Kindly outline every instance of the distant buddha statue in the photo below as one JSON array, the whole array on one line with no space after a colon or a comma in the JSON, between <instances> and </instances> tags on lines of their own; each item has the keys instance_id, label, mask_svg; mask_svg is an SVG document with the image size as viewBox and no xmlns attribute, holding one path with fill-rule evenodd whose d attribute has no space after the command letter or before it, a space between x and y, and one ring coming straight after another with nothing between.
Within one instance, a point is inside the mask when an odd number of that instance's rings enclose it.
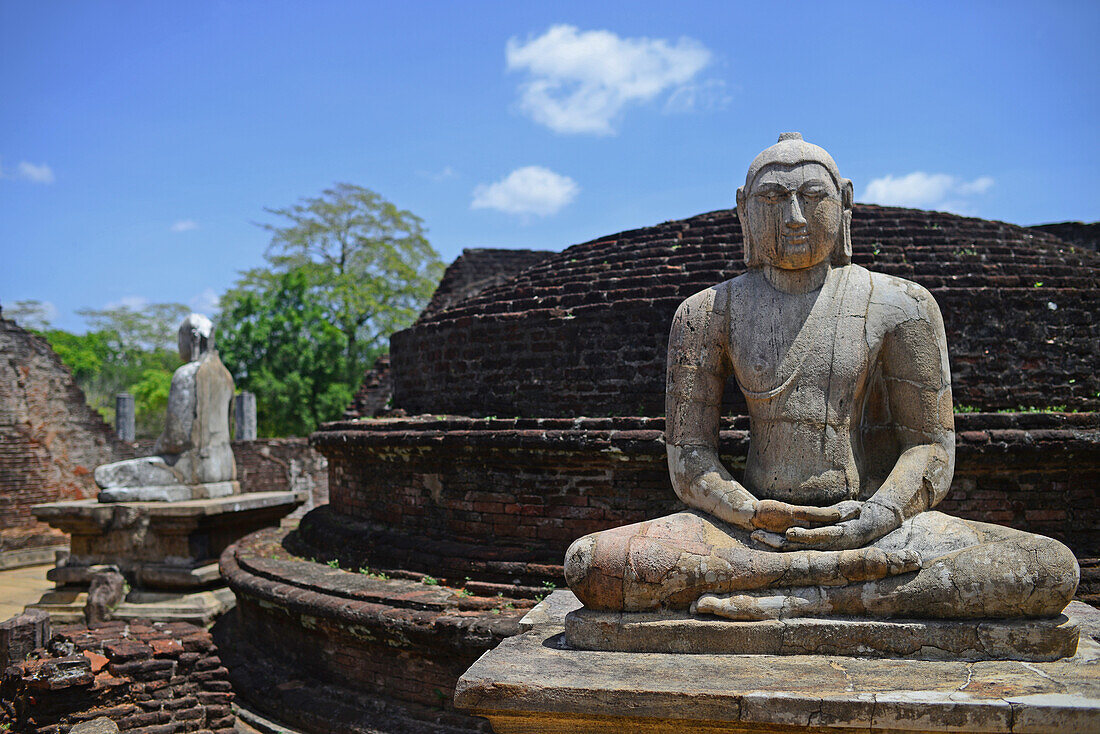
<instances>
[{"instance_id":1,"label":"distant buddha statue","mask_svg":"<svg viewBox=\"0 0 1100 734\"><path fill-rule=\"evenodd\" d=\"M669 341L666 401L668 463L673 489L690 509L667 517L587 535L572 544L565 559L565 579L589 609L623 611L688 610L742 620L790 617L851 616L936 618L1043 617L1058 615L1073 597L1080 573L1072 552L1056 540L1006 527L956 518L933 510L950 488L955 462L955 440L947 345L939 308L930 293L918 284L851 265L850 232L854 189L826 151L789 132L753 160L736 205L743 229L747 273L689 297L676 311ZM751 441L742 480L737 481L718 459L719 418L724 386L732 374L747 401Z\"/></svg>"},{"instance_id":2,"label":"distant buddha statue","mask_svg":"<svg viewBox=\"0 0 1100 734\"><path fill-rule=\"evenodd\" d=\"M235 461L230 443L229 408L234 392L234 381L214 350L213 325L209 319L199 314L191 314L183 320L178 333L179 354L185 363L173 374L168 400L166 427L154 446L155 455L103 465L95 468L94 477L100 489L99 502L146 501L174 501L218 497L239 493Z\"/></svg>"}]
</instances>

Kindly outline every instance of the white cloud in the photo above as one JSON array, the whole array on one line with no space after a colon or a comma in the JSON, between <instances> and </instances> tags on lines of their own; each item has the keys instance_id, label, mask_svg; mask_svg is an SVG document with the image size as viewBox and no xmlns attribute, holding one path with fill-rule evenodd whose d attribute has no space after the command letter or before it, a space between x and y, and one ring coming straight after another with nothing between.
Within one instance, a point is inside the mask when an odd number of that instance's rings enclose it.
<instances>
[{"instance_id":1,"label":"white cloud","mask_svg":"<svg viewBox=\"0 0 1100 734\"><path fill-rule=\"evenodd\" d=\"M36 165L22 160L18 165L18 175L24 179L34 183L49 184L54 182L55 178L51 168L46 164L40 164Z\"/></svg>"},{"instance_id":2,"label":"white cloud","mask_svg":"<svg viewBox=\"0 0 1100 734\"><path fill-rule=\"evenodd\" d=\"M555 213L573 201L580 189L577 183L568 176L561 175L541 166L527 166L515 170L502 180L489 184L480 184L474 189L471 209L489 208L512 214L546 216Z\"/></svg>"},{"instance_id":3,"label":"white cloud","mask_svg":"<svg viewBox=\"0 0 1100 734\"><path fill-rule=\"evenodd\" d=\"M919 171L896 177L888 175L872 180L863 193L861 200L887 206L901 206L967 213L974 212L969 198L984 194L996 183L992 177L984 176L968 181L943 173L932 174Z\"/></svg>"},{"instance_id":4,"label":"white cloud","mask_svg":"<svg viewBox=\"0 0 1100 734\"><path fill-rule=\"evenodd\" d=\"M719 79L710 79L699 83L693 83L682 86L675 90L667 99L663 109L667 113L688 113L700 111L707 112L723 109L733 100L726 90L726 83Z\"/></svg>"},{"instance_id":5,"label":"white cloud","mask_svg":"<svg viewBox=\"0 0 1100 734\"><path fill-rule=\"evenodd\" d=\"M217 312L219 308L219 295L211 288L206 288L205 290L191 298L188 303L193 312L200 313L208 316L213 313Z\"/></svg>"},{"instance_id":6,"label":"white cloud","mask_svg":"<svg viewBox=\"0 0 1100 734\"><path fill-rule=\"evenodd\" d=\"M151 302L143 296L131 295L122 298L118 300L107 303L103 308L106 310L121 308L128 308L132 310L142 310Z\"/></svg>"},{"instance_id":7,"label":"white cloud","mask_svg":"<svg viewBox=\"0 0 1100 734\"><path fill-rule=\"evenodd\" d=\"M526 71L528 76L520 86L520 109L534 120L560 133L614 134L613 121L627 105L649 102L668 90L677 90L690 82L712 59L712 53L697 40L681 37L674 45L665 39L622 38L609 31L580 31L571 25L555 25L540 36L528 38L526 42L511 37L506 46L507 69Z\"/></svg>"},{"instance_id":8,"label":"white cloud","mask_svg":"<svg viewBox=\"0 0 1100 734\"><path fill-rule=\"evenodd\" d=\"M172 224L170 228L172 232L179 233L197 229L199 225L193 220L186 219L188 220L178 220Z\"/></svg>"},{"instance_id":9,"label":"white cloud","mask_svg":"<svg viewBox=\"0 0 1100 734\"><path fill-rule=\"evenodd\" d=\"M0 166L0 179L5 178L13 180L24 180L32 183L47 184L55 183L55 176L50 166L46 164L35 164L25 161L20 161L13 171L6 171Z\"/></svg>"}]
</instances>

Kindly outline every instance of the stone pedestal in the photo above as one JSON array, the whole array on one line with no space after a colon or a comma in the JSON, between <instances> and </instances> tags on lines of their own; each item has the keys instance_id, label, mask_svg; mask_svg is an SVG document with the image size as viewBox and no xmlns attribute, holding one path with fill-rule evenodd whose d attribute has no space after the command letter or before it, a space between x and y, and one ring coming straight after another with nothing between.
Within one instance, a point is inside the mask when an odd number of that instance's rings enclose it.
<instances>
[{"instance_id":1,"label":"stone pedestal","mask_svg":"<svg viewBox=\"0 0 1100 734\"><path fill-rule=\"evenodd\" d=\"M566 642L565 616L579 605L569 591L558 591L525 617L528 631L508 639L482 657L460 678L455 697L455 706L489 719L496 732L769 732L877 731L908 732L970 731L989 732L1100 731L1100 647L1094 638L1100 634L1100 612L1080 602L1071 603L1064 616L1081 631L1075 655L1051 662L888 659L834 655L637 653L570 649Z\"/></svg>"},{"instance_id":2,"label":"stone pedestal","mask_svg":"<svg viewBox=\"0 0 1100 734\"><path fill-rule=\"evenodd\" d=\"M1051 661L1074 655L1079 645L1079 621L1064 614L1048 619L975 619L969 620L800 618L760 621L733 621L674 612L644 613L597 612L582 608L570 612L565 618L565 639L571 649L631 652L796 655L833 655L876 658L970 661L991 660Z\"/></svg>"},{"instance_id":3,"label":"stone pedestal","mask_svg":"<svg viewBox=\"0 0 1100 734\"><path fill-rule=\"evenodd\" d=\"M207 624L233 605L233 594L225 588L218 571L217 558L226 547L245 535L277 523L306 500L304 492L263 492L192 501L103 503L93 500L36 505L32 510L36 517L71 536L71 552L46 574L58 586L31 607L46 610L57 623L82 622L89 586L95 574L114 566L124 575L131 588L124 601L111 614L118 619L147 619Z\"/></svg>"}]
</instances>

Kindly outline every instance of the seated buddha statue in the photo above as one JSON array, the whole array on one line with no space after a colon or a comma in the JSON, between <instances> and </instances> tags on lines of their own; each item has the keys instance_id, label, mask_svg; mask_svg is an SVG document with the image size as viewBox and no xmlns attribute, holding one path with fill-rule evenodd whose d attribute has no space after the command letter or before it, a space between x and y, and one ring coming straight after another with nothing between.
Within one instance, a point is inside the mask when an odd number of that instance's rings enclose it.
<instances>
[{"instance_id":1,"label":"seated buddha statue","mask_svg":"<svg viewBox=\"0 0 1100 734\"><path fill-rule=\"evenodd\" d=\"M234 381L214 350L213 325L209 319L199 314L190 314L182 322L178 332L179 355L185 363L173 373L168 400L166 427L155 443L154 455L101 465L94 470L94 479L101 490L98 496L99 502L146 501L172 501L209 498L239 493L235 461L230 443L229 408L234 392Z\"/></svg>"},{"instance_id":2,"label":"seated buddha statue","mask_svg":"<svg viewBox=\"0 0 1100 734\"><path fill-rule=\"evenodd\" d=\"M689 297L675 312L668 346L665 438L672 487L688 509L670 516L586 535L570 545L565 562L566 581L588 609L611 611L687 610L739 620L834 616L933 618L1046 617L1058 615L1074 596L1080 573L1072 551L1053 539L997 525L956 518L934 510L951 485L955 461L955 439L948 354L942 317L930 292L911 281L870 271L851 263L852 182L841 177L829 153L788 132L753 160L737 199L748 272ZM742 479L735 478L719 459L719 420L724 388L731 374L747 401L751 440Z\"/></svg>"}]
</instances>

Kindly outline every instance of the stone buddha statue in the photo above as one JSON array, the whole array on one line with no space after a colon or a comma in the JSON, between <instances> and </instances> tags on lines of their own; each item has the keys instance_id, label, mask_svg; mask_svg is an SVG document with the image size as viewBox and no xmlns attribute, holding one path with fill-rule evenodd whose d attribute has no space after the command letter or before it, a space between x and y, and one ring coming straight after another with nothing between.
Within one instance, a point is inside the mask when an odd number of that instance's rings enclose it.
<instances>
[{"instance_id":1,"label":"stone buddha statue","mask_svg":"<svg viewBox=\"0 0 1100 734\"><path fill-rule=\"evenodd\" d=\"M852 182L841 177L830 154L795 133L787 133L753 160L736 202L744 234L747 273L691 296L676 311L669 340L666 399L668 464L673 489L689 509L678 514L584 536L570 546L565 562L566 581L588 609L611 611L687 610L739 620L834 616L934 618L1043 617L1058 615L1073 597L1080 573L1072 552L1056 540L1005 527L955 518L933 510L950 488L954 468L955 442L948 355L942 318L934 298L920 285L851 264ZM732 374L746 399L750 421L750 442L743 478L735 478L719 460L719 417L725 383Z\"/></svg>"},{"instance_id":2,"label":"stone buddha statue","mask_svg":"<svg viewBox=\"0 0 1100 734\"><path fill-rule=\"evenodd\" d=\"M155 455L101 465L95 469L94 478L101 490L98 496L99 502L146 501L175 501L226 496L239 493L235 461L230 443L229 408L234 392L234 381L214 348L213 323L203 315L191 314L182 321L178 334L179 355L185 363L173 374L168 400L166 427L154 446Z\"/></svg>"}]
</instances>

